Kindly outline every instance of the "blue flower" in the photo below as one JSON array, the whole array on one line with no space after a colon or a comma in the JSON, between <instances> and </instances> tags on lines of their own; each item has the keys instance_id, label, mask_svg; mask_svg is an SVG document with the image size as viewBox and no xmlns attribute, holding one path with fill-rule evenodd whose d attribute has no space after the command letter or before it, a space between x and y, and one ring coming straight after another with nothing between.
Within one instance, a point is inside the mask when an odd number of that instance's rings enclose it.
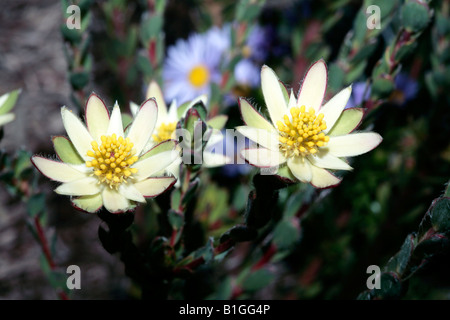
<instances>
[{"instance_id":1,"label":"blue flower","mask_svg":"<svg viewBox=\"0 0 450 320\"><path fill-rule=\"evenodd\" d=\"M203 34L193 34L186 40L179 39L173 46L168 48L168 54L163 67L163 74L165 99L168 101L176 100L178 104L184 103L204 94L209 95L211 83L219 83L221 79L220 66L224 53L229 47L229 40L226 29L221 29L216 27Z\"/></svg>"},{"instance_id":2,"label":"blue flower","mask_svg":"<svg viewBox=\"0 0 450 320\"><path fill-rule=\"evenodd\" d=\"M414 98L418 91L418 83L414 79L410 77L405 73L399 73L395 78L395 90L391 95L390 100L402 106L408 101Z\"/></svg>"},{"instance_id":3,"label":"blue flower","mask_svg":"<svg viewBox=\"0 0 450 320\"><path fill-rule=\"evenodd\" d=\"M367 86L365 82L357 82L352 85L352 93L349 99L345 108L345 109L357 107L362 107L362 103L367 100L370 96L371 90L370 86L368 86L366 91L366 86Z\"/></svg>"}]
</instances>

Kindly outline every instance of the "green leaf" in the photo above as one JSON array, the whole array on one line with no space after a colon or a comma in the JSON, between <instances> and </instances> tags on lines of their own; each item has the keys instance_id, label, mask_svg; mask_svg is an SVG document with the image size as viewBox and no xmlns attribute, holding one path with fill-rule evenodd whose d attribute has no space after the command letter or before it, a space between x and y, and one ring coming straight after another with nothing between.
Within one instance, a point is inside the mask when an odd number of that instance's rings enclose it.
<instances>
[{"instance_id":1,"label":"green leaf","mask_svg":"<svg viewBox=\"0 0 450 320\"><path fill-rule=\"evenodd\" d=\"M214 239L210 238L209 239L205 246L195 251L194 255L194 259L196 259L202 256L206 264L212 261L214 257L214 251L213 240Z\"/></svg>"},{"instance_id":2,"label":"green leaf","mask_svg":"<svg viewBox=\"0 0 450 320\"><path fill-rule=\"evenodd\" d=\"M146 45L151 38L156 38L159 34L161 31L163 24L163 17L158 15L152 15L152 16L143 22L141 26L141 41Z\"/></svg>"},{"instance_id":3,"label":"green leaf","mask_svg":"<svg viewBox=\"0 0 450 320\"><path fill-rule=\"evenodd\" d=\"M293 175L287 165L280 167L276 173L276 176L283 181L284 181L287 183L294 183L297 181L298 181Z\"/></svg>"},{"instance_id":4,"label":"green leaf","mask_svg":"<svg viewBox=\"0 0 450 320\"><path fill-rule=\"evenodd\" d=\"M45 202L45 195L41 193L34 195L30 197L27 203L27 211L29 216L33 218L38 215L44 212L46 203Z\"/></svg>"},{"instance_id":5,"label":"green leaf","mask_svg":"<svg viewBox=\"0 0 450 320\"><path fill-rule=\"evenodd\" d=\"M78 72L74 73L71 73L69 77L69 79L70 83L75 90L80 90L82 89L88 84L89 80L89 74L86 72Z\"/></svg>"},{"instance_id":6,"label":"green leaf","mask_svg":"<svg viewBox=\"0 0 450 320\"><path fill-rule=\"evenodd\" d=\"M415 1L411 1L404 4L401 11L401 17L403 25L408 31L414 32L418 32L424 29L428 25L430 18L429 10L425 4L421 4Z\"/></svg>"},{"instance_id":7,"label":"green leaf","mask_svg":"<svg viewBox=\"0 0 450 320\"><path fill-rule=\"evenodd\" d=\"M392 79L384 78L378 78L373 81L372 88L372 94L374 97L381 98L387 98L393 91L395 87L394 83Z\"/></svg>"},{"instance_id":8,"label":"green leaf","mask_svg":"<svg viewBox=\"0 0 450 320\"><path fill-rule=\"evenodd\" d=\"M20 150L18 153L17 159L15 163L14 170L14 177L19 180L21 175L26 169L31 167L30 153L24 150Z\"/></svg>"},{"instance_id":9,"label":"green leaf","mask_svg":"<svg viewBox=\"0 0 450 320\"><path fill-rule=\"evenodd\" d=\"M178 119L181 119L182 117L185 113L187 109L190 105L190 101L186 102L179 106L177 110L177 115Z\"/></svg>"},{"instance_id":10,"label":"green leaf","mask_svg":"<svg viewBox=\"0 0 450 320\"><path fill-rule=\"evenodd\" d=\"M389 260L385 268L386 271L391 271L396 273L402 275L405 271L411 258L414 248L414 239L415 239L414 235L408 235L403 244L399 252Z\"/></svg>"},{"instance_id":11,"label":"green leaf","mask_svg":"<svg viewBox=\"0 0 450 320\"><path fill-rule=\"evenodd\" d=\"M78 44L81 40L82 38L82 34L76 29L71 29L67 28L66 24L63 24L61 27L61 31L64 40L74 44Z\"/></svg>"},{"instance_id":12,"label":"green leaf","mask_svg":"<svg viewBox=\"0 0 450 320\"><path fill-rule=\"evenodd\" d=\"M366 63L368 63L364 60L363 60L352 67L345 75L345 83L348 84L355 82L357 79L361 77L366 67Z\"/></svg>"},{"instance_id":13,"label":"green leaf","mask_svg":"<svg viewBox=\"0 0 450 320\"><path fill-rule=\"evenodd\" d=\"M299 193L294 193L288 200L286 203L283 216L286 218L290 218L294 216L298 211L302 205L304 197Z\"/></svg>"},{"instance_id":14,"label":"green leaf","mask_svg":"<svg viewBox=\"0 0 450 320\"><path fill-rule=\"evenodd\" d=\"M141 160L143 160L154 155L158 154L162 152L170 151L175 149L177 142L173 140L170 140L163 142L155 146L143 155L140 159Z\"/></svg>"},{"instance_id":15,"label":"green leaf","mask_svg":"<svg viewBox=\"0 0 450 320\"><path fill-rule=\"evenodd\" d=\"M79 155L71 141L64 137L60 136L57 136L52 138L53 145L56 153L61 160L62 161L66 163L75 164L83 164L84 162L80 155Z\"/></svg>"},{"instance_id":16,"label":"green leaf","mask_svg":"<svg viewBox=\"0 0 450 320\"><path fill-rule=\"evenodd\" d=\"M173 210L177 210L180 208L181 202L180 203L181 197L181 190L179 189L175 189L171 194L171 207Z\"/></svg>"},{"instance_id":17,"label":"green leaf","mask_svg":"<svg viewBox=\"0 0 450 320\"><path fill-rule=\"evenodd\" d=\"M17 89L8 93L6 93L0 97L0 115L8 113L14 106L15 105L19 95L21 93L21 89Z\"/></svg>"},{"instance_id":18,"label":"green leaf","mask_svg":"<svg viewBox=\"0 0 450 320\"><path fill-rule=\"evenodd\" d=\"M438 198L432 207L430 212L431 222L435 230L439 232L446 232L446 233L450 232L450 197L444 197L442 198Z\"/></svg>"},{"instance_id":19,"label":"green leaf","mask_svg":"<svg viewBox=\"0 0 450 320\"><path fill-rule=\"evenodd\" d=\"M354 33L352 41L357 45L355 46L360 47L364 42L364 40L367 33L368 28L367 27L367 18L365 14L365 7L362 7L362 8L357 14L354 20L353 31Z\"/></svg>"},{"instance_id":20,"label":"green leaf","mask_svg":"<svg viewBox=\"0 0 450 320\"><path fill-rule=\"evenodd\" d=\"M382 273L380 277L380 289L374 289L376 295L384 299L397 299L401 296L403 289L402 283L398 276L394 273L390 272L391 273Z\"/></svg>"},{"instance_id":21,"label":"green leaf","mask_svg":"<svg viewBox=\"0 0 450 320\"><path fill-rule=\"evenodd\" d=\"M336 92L341 88L342 88L345 76L345 75L344 71L335 63L333 63L329 65L328 79L328 84L332 91Z\"/></svg>"},{"instance_id":22,"label":"green leaf","mask_svg":"<svg viewBox=\"0 0 450 320\"><path fill-rule=\"evenodd\" d=\"M402 60L409 55L415 50L417 46L417 42L415 41L410 41L412 42L402 44L400 48L399 47L395 55L395 59L396 61L400 61Z\"/></svg>"},{"instance_id":23,"label":"green leaf","mask_svg":"<svg viewBox=\"0 0 450 320\"><path fill-rule=\"evenodd\" d=\"M224 115L219 115L210 119L205 123L209 126L210 126L215 129L220 130L224 128L226 123L228 119L228 116Z\"/></svg>"},{"instance_id":24,"label":"green leaf","mask_svg":"<svg viewBox=\"0 0 450 320\"><path fill-rule=\"evenodd\" d=\"M195 196L200 183L200 179L197 177L192 181L190 182L188 188L185 193L182 199L182 204L185 205L189 203L191 199Z\"/></svg>"},{"instance_id":25,"label":"green leaf","mask_svg":"<svg viewBox=\"0 0 450 320\"><path fill-rule=\"evenodd\" d=\"M368 43L364 46L354 55L350 61L352 64L356 64L363 61L367 59L372 55L375 50L377 45L377 41L373 41L370 43ZM362 64L365 68L366 63Z\"/></svg>"},{"instance_id":26,"label":"green leaf","mask_svg":"<svg viewBox=\"0 0 450 320\"><path fill-rule=\"evenodd\" d=\"M290 221L286 220L281 220L277 225L273 233L273 240L276 246L281 249L288 249L294 245L298 240L300 236L300 232Z\"/></svg>"},{"instance_id":27,"label":"green leaf","mask_svg":"<svg viewBox=\"0 0 450 320\"><path fill-rule=\"evenodd\" d=\"M247 277L243 280L242 287L247 291L257 291L267 286L271 283L274 278L274 275L269 271L265 269L260 269L249 273Z\"/></svg>"},{"instance_id":28,"label":"green leaf","mask_svg":"<svg viewBox=\"0 0 450 320\"><path fill-rule=\"evenodd\" d=\"M136 62L138 67L145 75L149 77L152 75L153 71L153 69L148 59L148 58L145 57L141 55L138 55L137 58L137 62Z\"/></svg>"},{"instance_id":29,"label":"green leaf","mask_svg":"<svg viewBox=\"0 0 450 320\"><path fill-rule=\"evenodd\" d=\"M184 225L184 219L183 215L182 215L177 212L173 210L169 210L168 215L168 219L173 229L178 230Z\"/></svg>"},{"instance_id":30,"label":"green leaf","mask_svg":"<svg viewBox=\"0 0 450 320\"><path fill-rule=\"evenodd\" d=\"M207 297L206 300L229 300L232 294L232 284L231 277L228 276L224 278L226 279L221 280L214 293Z\"/></svg>"},{"instance_id":31,"label":"green leaf","mask_svg":"<svg viewBox=\"0 0 450 320\"><path fill-rule=\"evenodd\" d=\"M257 232L254 228L248 227L244 225L236 225L227 231L221 236L220 241L222 243L229 239L231 239L236 242L243 242L253 240L257 236Z\"/></svg>"},{"instance_id":32,"label":"green leaf","mask_svg":"<svg viewBox=\"0 0 450 320\"><path fill-rule=\"evenodd\" d=\"M328 134L330 136L335 136L344 135L349 133L357 127L361 121L363 117L364 113L361 108L352 108L348 109L345 109L340 116L333 127Z\"/></svg>"}]
</instances>

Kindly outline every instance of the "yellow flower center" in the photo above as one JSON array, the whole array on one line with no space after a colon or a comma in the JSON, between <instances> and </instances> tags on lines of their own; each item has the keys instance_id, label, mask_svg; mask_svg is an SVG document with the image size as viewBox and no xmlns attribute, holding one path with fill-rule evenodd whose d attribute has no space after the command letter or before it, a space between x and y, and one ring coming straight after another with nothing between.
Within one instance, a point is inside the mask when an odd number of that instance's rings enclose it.
<instances>
[{"instance_id":1,"label":"yellow flower center","mask_svg":"<svg viewBox=\"0 0 450 320\"><path fill-rule=\"evenodd\" d=\"M162 123L156 131L157 131L157 133L152 135L152 138L155 143L159 143L173 138L175 137L174 135L177 123L178 122L172 122L168 123Z\"/></svg>"},{"instance_id":2,"label":"yellow flower center","mask_svg":"<svg viewBox=\"0 0 450 320\"><path fill-rule=\"evenodd\" d=\"M319 147L325 146L329 139L322 131L327 128L323 114L315 115L315 110L311 107L307 113L304 106L291 108L290 112L292 116L292 122L287 115L284 115L284 124L281 120L276 123L280 134L279 143L280 141L279 149L286 157L299 156L303 157L308 155L317 153Z\"/></svg>"},{"instance_id":3,"label":"yellow flower center","mask_svg":"<svg viewBox=\"0 0 450 320\"><path fill-rule=\"evenodd\" d=\"M190 70L188 77L189 81L194 87L199 88L203 86L208 82L210 74L209 75L209 70L203 65L198 65L196 66Z\"/></svg>"},{"instance_id":4,"label":"yellow flower center","mask_svg":"<svg viewBox=\"0 0 450 320\"><path fill-rule=\"evenodd\" d=\"M93 175L97 176L101 183L106 183L111 188L115 188L117 189L122 182L127 183L127 179L133 177L130 175L137 173L137 168L130 168L139 158L134 155L133 145L128 138L124 139L121 135L117 140L116 134L109 136L101 136L102 143L99 147L96 141L91 142L92 150L87 151L87 156L92 157L92 161L86 161L86 167L93 167Z\"/></svg>"}]
</instances>

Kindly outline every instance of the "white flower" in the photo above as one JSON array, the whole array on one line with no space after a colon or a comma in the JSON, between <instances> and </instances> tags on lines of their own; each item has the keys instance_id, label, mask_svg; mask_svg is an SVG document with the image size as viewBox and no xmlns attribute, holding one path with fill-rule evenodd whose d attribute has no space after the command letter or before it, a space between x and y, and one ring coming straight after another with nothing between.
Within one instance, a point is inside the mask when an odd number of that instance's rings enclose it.
<instances>
[{"instance_id":1,"label":"white flower","mask_svg":"<svg viewBox=\"0 0 450 320\"><path fill-rule=\"evenodd\" d=\"M16 101L20 92L20 90L21 89L6 93L1 96L0 97L0 126L2 126L14 120L16 118L15 117L14 113L9 112L13 108Z\"/></svg>"},{"instance_id":2,"label":"white flower","mask_svg":"<svg viewBox=\"0 0 450 320\"><path fill-rule=\"evenodd\" d=\"M344 109L352 91L351 85L342 90L322 106L327 84L327 70L324 60L319 60L311 66L305 77L299 92L297 100L291 90L290 98L284 86L278 79L274 71L267 66L263 66L261 73L261 84L271 123L262 116L244 99L240 100L241 114L246 125L236 128L240 133L259 144L259 148L245 149L240 154L251 164L264 168L278 169L278 172L287 170L287 174L293 176L299 181L308 182L319 188L331 187L336 185L342 180L326 170L352 170L344 158L360 155L373 149L382 141L382 137L377 133L369 132L362 132L350 133L360 124L363 114L361 109Z\"/></svg>"},{"instance_id":3,"label":"white flower","mask_svg":"<svg viewBox=\"0 0 450 320\"><path fill-rule=\"evenodd\" d=\"M154 131L145 149L150 149L161 143L171 140L175 140L178 138L176 134L177 123L183 118L191 107L200 102L206 105L207 101L206 95L202 95L178 108L176 101L173 100L168 110L164 99L162 91L157 82L151 81L148 87L146 95L146 99L154 98L158 106L158 115ZM203 166L211 168L223 165L229 162L229 158L220 153L215 151L214 145L223 139L220 129L224 127L227 117L223 115L219 115L208 120L207 124L212 127L212 133L205 147L203 154ZM179 167L182 161L181 158L167 167L166 171L177 178L179 177ZM130 107L133 117L137 111L137 105L134 103L130 103ZM179 182L175 185L179 187ZM209 135L208 131L205 135Z\"/></svg>"},{"instance_id":4,"label":"white flower","mask_svg":"<svg viewBox=\"0 0 450 320\"><path fill-rule=\"evenodd\" d=\"M153 197L163 192L174 184L176 180L173 176L159 176L158 174L179 158L179 152L174 150L174 146L161 144L147 152L143 151L151 136L156 123L158 112L157 104L154 99L148 100L142 105L132 123L124 133L119 105L115 105L111 115L101 99L93 93L88 100L85 111L86 125L72 112L65 107L61 109L63 124L69 138L57 137L53 139L56 153L62 161L55 161L39 156L33 156L32 161L38 170L51 179L63 183L55 189L56 193L70 196L72 201L75 206L89 212L97 212L103 205L109 211L113 213L123 212L134 208L137 202L145 202L147 197Z\"/></svg>"},{"instance_id":5,"label":"white flower","mask_svg":"<svg viewBox=\"0 0 450 320\"><path fill-rule=\"evenodd\" d=\"M193 34L186 40L179 39L173 46L168 48L168 54L165 60L163 68L163 75L165 92L165 96L168 101L177 100L178 104L193 100L197 97L205 94L210 95L210 83L219 83L221 79L220 64L225 51L229 46L228 28L220 29L216 27L203 34Z\"/></svg>"}]
</instances>

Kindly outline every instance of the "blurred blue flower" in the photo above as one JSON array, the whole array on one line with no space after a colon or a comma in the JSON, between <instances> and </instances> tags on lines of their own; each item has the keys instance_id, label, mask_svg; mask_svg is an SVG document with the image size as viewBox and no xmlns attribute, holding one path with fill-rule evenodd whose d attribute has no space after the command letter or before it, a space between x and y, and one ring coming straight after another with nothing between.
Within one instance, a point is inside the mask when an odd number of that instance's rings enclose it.
<instances>
[{"instance_id":1,"label":"blurred blue flower","mask_svg":"<svg viewBox=\"0 0 450 320\"><path fill-rule=\"evenodd\" d=\"M408 101L412 99L417 95L418 89L418 85L417 81L412 78L405 73L399 73L395 78L394 83L395 81L395 90L391 95L390 100L402 106Z\"/></svg>"},{"instance_id":2,"label":"blurred blue flower","mask_svg":"<svg viewBox=\"0 0 450 320\"><path fill-rule=\"evenodd\" d=\"M244 59L239 61L235 67L234 73L235 79L239 84L246 85L250 87L257 87L260 83L260 74L261 66L257 65L248 59Z\"/></svg>"},{"instance_id":3,"label":"blurred blue flower","mask_svg":"<svg viewBox=\"0 0 450 320\"><path fill-rule=\"evenodd\" d=\"M219 83L221 79L220 66L224 53L230 47L228 32L225 28L220 28L214 27L207 32L202 34L193 34L186 40L180 39L172 46L168 48L168 54L164 62L162 74L164 83L164 93L166 101L171 101L176 100L179 105L193 99L203 94L210 95L210 87L211 83Z\"/></svg>"},{"instance_id":4,"label":"blurred blue flower","mask_svg":"<svg viewBox=\"0 0 450 320\"><path fill-rule=\"evenodd\" d=\"M270 30L266 27L261 26L256 24L251 30L249 34L247 39L246 44L243 49L243 54L246 59L250 59L256 62L260 62L261 63L265 61L268 55L270 48Z\"/></svg>"},{"instance_id":5,"label":"blurred blue flower","mask_svg":"<svg viewBox=\"0 0 450 320\"><path fill-rule=\"evenodd\" d=\"M368 87L366 92L366 82L357 82L353 84L352 89L352 93L349 99L345 108L345 109L357 107L362 107L362 103L367 100L370 96L371 90L370 86Z\"/></svg>"}]
</instances>

